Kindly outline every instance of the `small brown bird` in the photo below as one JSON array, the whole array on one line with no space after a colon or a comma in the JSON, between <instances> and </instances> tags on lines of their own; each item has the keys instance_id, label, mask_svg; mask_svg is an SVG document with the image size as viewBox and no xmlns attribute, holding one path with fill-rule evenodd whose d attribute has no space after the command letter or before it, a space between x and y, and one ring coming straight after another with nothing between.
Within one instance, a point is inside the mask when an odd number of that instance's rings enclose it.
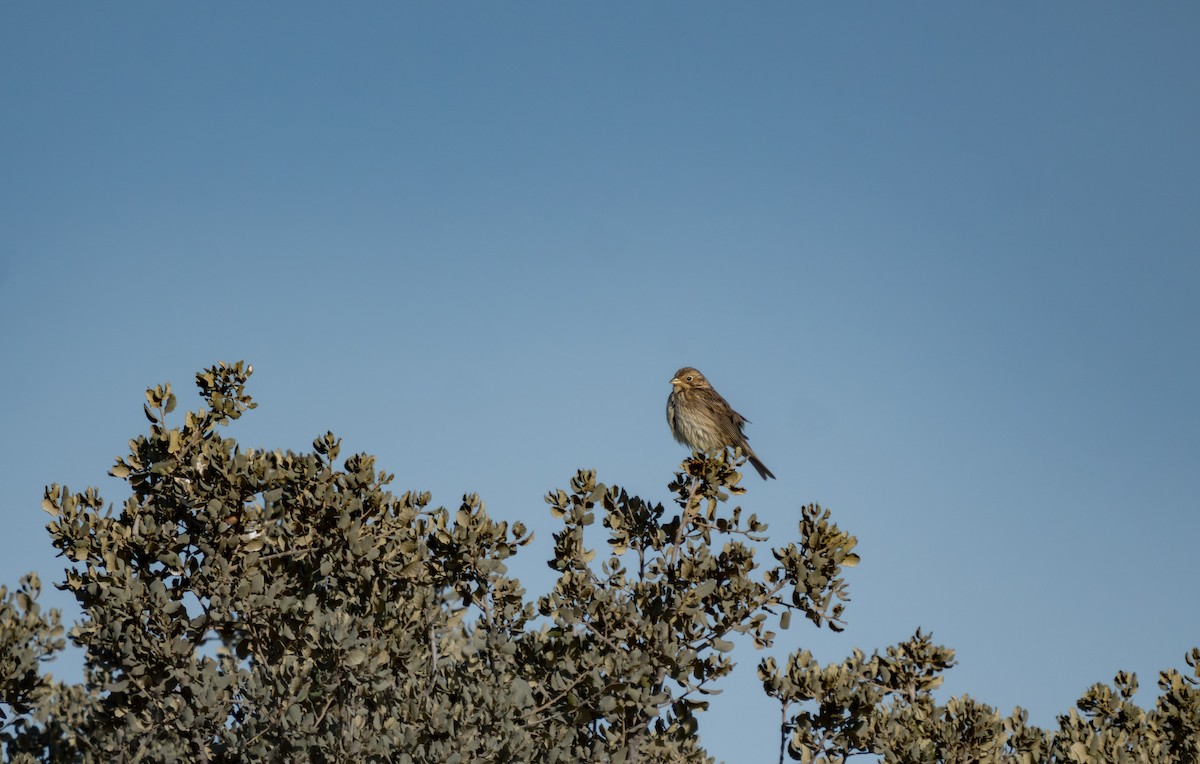
<instances>
[{"instance_id":1,"label":"small brown bird","mask_svg":"<svg viewBox=\"0 0 1200 764\"><path fill-rule=\"evenodd\" d=\"M697 369L685 367L678 370L670 381L673 388L667 402L667 419L672 432L677 441L695 450L706 451L735 446L739 447L764 480L776 477L760 460L748 443L742 427L750 421L734 410Z\"/></svg>"}]
</instances>

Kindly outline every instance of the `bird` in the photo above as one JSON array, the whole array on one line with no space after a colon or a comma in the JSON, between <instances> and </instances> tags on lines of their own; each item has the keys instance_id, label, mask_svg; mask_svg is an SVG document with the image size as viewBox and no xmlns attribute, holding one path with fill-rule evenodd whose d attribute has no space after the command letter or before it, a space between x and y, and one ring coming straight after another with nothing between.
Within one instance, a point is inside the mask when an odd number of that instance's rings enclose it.
<instances>
[{"instance_id":1,"label":"bird","mask_svg":"<svg viewBox=\"0 0 1200 764\"><path fill-rule=\"evenodd\" d=\"M734 410L699 371L691 367L683 367L677 371L671 380L672 390L668 398L666 412L669 426L677 441L697 451L706 451L729 447L738 447L764 480L776 477L761 461L748 443L742 427L750 421Z\"/></svg>"}]
</instances>

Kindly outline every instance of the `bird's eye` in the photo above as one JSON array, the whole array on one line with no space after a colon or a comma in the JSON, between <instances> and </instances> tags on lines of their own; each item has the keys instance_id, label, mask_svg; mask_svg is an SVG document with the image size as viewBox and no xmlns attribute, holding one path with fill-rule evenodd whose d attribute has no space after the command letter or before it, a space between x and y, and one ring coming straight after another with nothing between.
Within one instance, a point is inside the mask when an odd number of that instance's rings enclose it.
<instances>
[{"instance_id":1,"label":"bird's eye","mask_svg":"<svg viewBox=\"0 0 1200 764\"><path fill-rule=\"evenodd\" d=\"M686 381L690 382L693 381L693 377L692 375L688 375L687 377L686 375Z\"/></svg>"}]
</instances>

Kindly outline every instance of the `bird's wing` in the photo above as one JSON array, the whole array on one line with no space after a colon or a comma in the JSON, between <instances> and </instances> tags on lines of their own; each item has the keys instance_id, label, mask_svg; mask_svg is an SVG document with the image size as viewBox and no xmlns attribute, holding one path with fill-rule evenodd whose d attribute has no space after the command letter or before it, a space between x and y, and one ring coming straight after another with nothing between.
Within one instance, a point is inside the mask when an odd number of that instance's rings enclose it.
<instances>
[{"instance_id":1,"label":"bird's wing","mask_svg":"<svg viewBox=\"0 0 1200 764\"><path fill-rule=\"evenodd\" d=\"M738 412L730 408L737 426L741 429L745 424L750 423L750 421Z\"/></svg>"}]
</instances>

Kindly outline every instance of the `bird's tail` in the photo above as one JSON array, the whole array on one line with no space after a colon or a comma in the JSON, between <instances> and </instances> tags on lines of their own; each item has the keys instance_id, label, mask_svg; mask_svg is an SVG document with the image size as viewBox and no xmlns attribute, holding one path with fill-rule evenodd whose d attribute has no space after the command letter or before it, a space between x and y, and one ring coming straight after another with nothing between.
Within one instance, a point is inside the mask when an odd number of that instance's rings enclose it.
<instances>
[{"instance_id":1,"label":"bird's tail","mask_svg":"<svg viewBox=\"0 0 1200 764\"><path fill-rule=\"evenodd\" d=\"M775 476L757 456L752 453L748 455L748 459L751 464L757 471L760 476L763 480L770 478L775 480Z\"/></svg>"}]
</instances>

